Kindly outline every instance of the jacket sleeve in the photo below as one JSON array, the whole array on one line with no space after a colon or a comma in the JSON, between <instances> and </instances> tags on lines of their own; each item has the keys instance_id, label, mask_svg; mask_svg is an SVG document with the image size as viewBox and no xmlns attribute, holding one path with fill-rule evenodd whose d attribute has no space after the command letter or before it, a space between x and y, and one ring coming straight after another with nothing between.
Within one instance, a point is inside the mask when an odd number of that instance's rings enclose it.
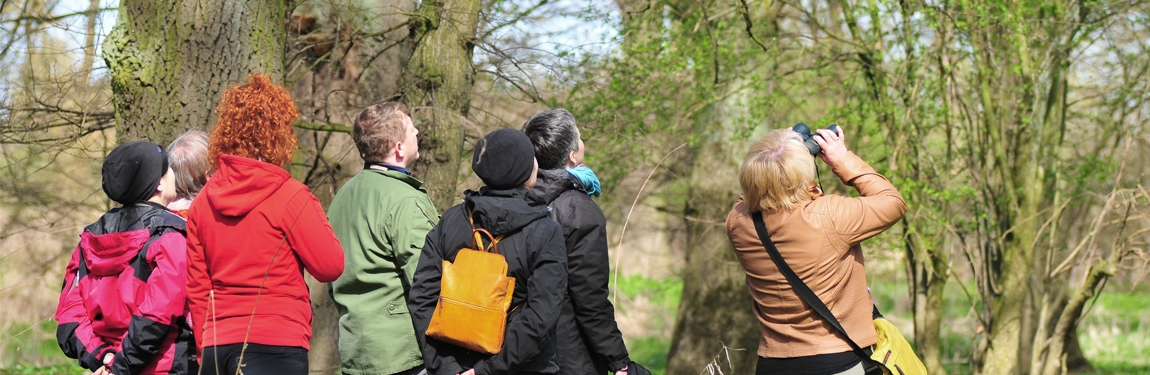
<instances>
[{"instance_id":1,"label":"jacket sleeve","mask_svg":"<svg viewBox=\"0 0 1150 375\"><path fill-rule=\"evenodd\" d=\"M606 220L600 208L585 195L580 193L571 202L570 206L559 219L564 225L567 254L568 297L572 303L578 328L596 361L607 364L610 370L617 371L631 362L615 317L614 308L609 298L609 281L610 277Z\"/></svg>"},{"instance_id":2,"label":"jacket sleeve","mask_svg":"<svg viewBox=\"0 0 1150 375\"><path fill-rule=\"evenodd\" d=\"M187 225L187 274L186 289L189 312L192 319L192 329L198 354L202 349L206 318L209 312L210 303L211 277L206 265L204 245L201 241L200 232L197 224L196 215L191 213Z\"/></svg>"},{"instance_id":3,"label":"jacket sleeve","mask_svg":"<svg viewBox=\"0 0 1150 375\"><path fill-rule=\"evenodd\" d=\"M438 216L432 203L428 199L412 198L401 200L394 211L406 215L389 221L392 227L392 231L387 231L390 243L392 244L397 267L401 271L403 285L408 289L413 285L413 278L420 260L420 254L425 245L425 240L428 234L438 221Z\"/></svg>"},{"instance_id":4,"label":"jacket sleeve","mask_svg":"<svg viewBox=\"0 0 1150 375\"><path fill-rule=\"evenodd\" d=\"M425 365L431 374L458 374L464 370L451 356L445 354L451 350L451 345L435 340L428 340L425 334L439 297L442 272L443 250L441 246L443 226L441 225L433 228L427 235L417 265L407 303L413 322L417 339L421 349Z\"/></svg>"},{"instance_id":5,"label":"jacket sleeve","mask_svg":"<svg viewBox=\"0 0 1150 375\"><path fill-rule=\"evenodd\" d=\"M538 242L529 240L527 245L534 249L538 249L531 262L531 272L526 283L527 287L527 300L511 315L505 332L504 347L499 353L478 362L474 368L477 375L487 375L515 373L514 369L529 361L552 343L554 328L557 323L567 285L566 249L563 242L562 231L554 221L540 219L541 226L523 228L524 232L533 233L532 238L538 238Z\"/></svg>"},{"instance_id":6,"label":"jacket sleeve","mask_svg":"<svg viewBox=\"0 0 1150 375\"><path fill-rule=\"evenodd\" d=\"M188 276L187 247L184 235L175 231L167 231L147 248L148 264L153 269L144 289L144 298L137 311L133 314L119 352L115 356L111 369L113 373L119 375L138 374L148 365L159 352L164 341L174 327L174 323L183 316L186 298L186 281Z\"/></svg>"},{"instance_id":7,"label":"jacket sleeve","mask_svg":"<svg viewBox=\"0 0 1150 375\"><path fill-rule=\"evenodd\" d=\"M830 216L837 232L844 236L844 240L851 245L857 244L884 231L902 218L908 208L905 201L892 183L852 152L848 152L845 158L833 168L834 173L846 184L853 186L858 190L860 197L854 198L836 197L841 200L833 205L833 211Z\"/></svg>"},{"instance_id":8,"label":"jacket sleeve","mask_svg":"<svg viewBox=\"0 0 1150 375\"><path fill-rule=\"evenodd\" d=\"M56 334L59 346L67 357L77 359L79 364L84 368L94 371L103 366L101 359L106 353L113 352L113 348L94 332L80 293L79 284L81 280L79 273L80 254L82 250L77 245L66 269L64 282L55 315L58 325Z\"/></svg>"},{"instance_id":9,"label":"jacket sleeve","mask_svg":"<svg viewBox=\"0 0 1150 375\"><path fill-rule=\"evenodd\" d=\"M342 274L344 266L344 255L341 245L329 223L319 201L306 188L302 188L285 206L283 229L286 234L287 242L300 258L307 272L321 282L325 283L334 281Z\"/></svg>"}]
</instances>

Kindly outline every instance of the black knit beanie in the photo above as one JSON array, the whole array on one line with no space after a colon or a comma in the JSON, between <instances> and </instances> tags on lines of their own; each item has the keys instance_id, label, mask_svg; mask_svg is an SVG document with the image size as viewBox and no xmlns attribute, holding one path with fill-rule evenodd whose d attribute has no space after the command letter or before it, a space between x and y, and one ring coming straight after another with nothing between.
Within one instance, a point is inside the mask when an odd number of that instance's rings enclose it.
<instances>
[{"instance_id":1,"label":"black knit beanie","mask_svg":"<svg viewBox=\"0 0 1150 375\"><path fill-rule=\"evenodd\" d=\"M473 155L472 169L490 189L505 190L521 187L530 177L534 169L534 147L529 138L521 131L509 128L505 128L491 132L477 142Z\"/></svg>"},{"instance_id":2,"label":"black knit beanie","mask_svg":"<svg viewBox=\"0 0 1150 375\"><path fill-rule=\"evenodd\" d=\"M166 154L160 145L146 141L133 141L119 146L112 150L108 155L102 166L102 188L109 198L119 203L126 205L139 202L145 202L153 196L161 179L168 169L168 162Z\"/></svg>"}]
</instances>

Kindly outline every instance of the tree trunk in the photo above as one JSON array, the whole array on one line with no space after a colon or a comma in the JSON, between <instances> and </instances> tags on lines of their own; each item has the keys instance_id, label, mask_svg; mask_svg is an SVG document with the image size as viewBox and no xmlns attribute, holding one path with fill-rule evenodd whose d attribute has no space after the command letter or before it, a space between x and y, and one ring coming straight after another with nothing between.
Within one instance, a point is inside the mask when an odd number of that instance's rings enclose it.
<instances>
[{"instance_id":1,"label":"tree trunk","mask_svg":"<svg viewBox=\"0 0 1150 375\"><path fill-rule=\"evenodd\" d=\"M701 143L696 149L688 182L688 195L684 212L687 231L686 266L683 272L683 291L667 364L667 375L698 375L713 361L723 373L746 374L754 372L760 335L759 323L752 312L752 301L746 286L746 278L727 236L724 223L732 205L739 196L738 169L749 145L748 141L732 141L736 132L731 116L718 114L725 103L712 104L696 121Z\"/></svg>"},{"instance_id":2,"label":"tree trunk","mask_svg":"<svg viewBox=\"0 0 1150 375\"><path fill-rule=\"evenodd\" d=\"M328 130L311 129L298 131L304 168L297 168L295 175L305 182L326 208L340 187L362 169L362 163L349 136L335 132L349 132L353 119L366 106L383 101L397 101L401 72L411 54L407 28L402 27L417 6L417 2L388 0L344 0L335 2L304 2L294 8L288 30L289 55L294 59L286 63L287 76L303 122L330 126ZM328 286L309 278L314 316L308 362L312 372L328 374L339 371L341 367L338 344L339 334L339 314L329 293Z\"/></svg>"},{"instance_id":3,"label":"tree trunk","mask_svg":"<svg viewBox=\"0 0 1150 375\"><path fill-rule=\"evenodd\" d=\"M81 86L86 87L89 85L91 78L92 66L94 62L96 53L96 45L95 41L96 37L97 24L99 20L100 8L100 0L90 0L89 7L86 16L86 23L84 49L84 55L82 60L79 74L77 78Z\"/></svg>"},{"instance_id":4,"label":"tree trunk","mask_svg":"<svg viewBox=\"0 0 1150 375\"><path fill-rule=\"evenodd\" d=\"M430 197L441 213L460 201L455 192L459 177L465 130L469 128L470 95L474 81L472 55L478 24L478 15L481 5L480 0L425 0L417 11L419 20L412 25L416 47L405 71L402 84L403 100L420 130L420 156L413 169L422 179Z\"/></svg>"},{"instance_id":5,"label":"tree trunk","mask_svg":"<svg viewBox=\"0 0 1150 375\"><path fill-rule=\"evenodd\" d=\"M933 104L930 98L920 98L909 85L917 85L920 80L919 66L929 62L920 54L921 34L912 22L918 12L916 3L900 1L900 7L888 11L901 13L897 18L903 21L893 25L899 38L889 43L902 47L906 57L897 64L883 63L884 33L881 24L859 25L857 12L875 19L880 10L872 4L853 6L846 1L831 5L841 16L857 47L858 62L864 73L866 88L861 94L871 98L871 102L866 104L872 111L884 137L892 147L891 156L887 160L891 179L903 179L939 190L948 189L948 182L936 174L935 158L920 141L928 138L930 130L922 127L924 112L929 113ZM901 191L911 208L902 222L903 236L912 302L916 351L931 374L946 375L941 362L940 334L943 292L949 273L949 253L941 246L944 242L940 226L929 217L946 211L948 203L934 198L925 190L901 187ZM879 306L881 311L891 312L888 306ZM898 77L902 79L889 79L888 75ZM947 38L944 31L938 38Z\"/></svg>"},{"instance_id":6,"label":"tree trunk","mask_svg":"<svg viewBox=\"0 0 1150 375\"><path fill-rule=\"evenodd\" d=\"M924 240L913 235L906 234L907 263L910 270L914 320L914 340L916 352L923 361L929 373L943 375L947 373L942 365L941 358L940 336L944 288L949 274L947 262L949 258L938 241L930 241L933 245L924 245ZM915 220L916 224L923 226L927 220ZM908 219L904 219L904 227L909 227Z\"/></svg>"},{"instance_id":7,"label":"tree trunk","mask_svg":"<svg viewBox=\"0 0 1150 375\"><path fill-rule=\"evenodd\" d=\"M284 23L286 7L284 0L221 0L213 2L195 2L171 0L124 0L121 4L118 22L103 44L103 57L109 68L116 112L117 137L120 143L144 138L164 145L188 129L209 129L215 121L214 109L222 93L228 86L242 83L250 72L261 72L281 81L284 57Z\"/></svg>"},{"instance_id":8,"label":"tree trunk","mask_svg":"<svg viewBox=\"0 0 1150 375\"><path fill-rule=\"evenodd\" d=\"M1047 193L1057 189L1046 177L1058 170L1059 151L1065 122L1063 116L1065 75L1069 64L1068 51L1074 50L1076 35L1088 9L1077 2L1066 2L1034 20L1021 21L1030 13L1023 9L1008 9L1003 16L1013 22L972 31L971 40L975 58L979 100L983 106L979 126L982 138L974 141L987 157L971 168L982 176L984 201L992 205L993 221L987 228L994 239L983 256L987 271L979 285L989 310L985 352L978 374L1028 374L1034 371L1028 362L1034 354L1049 350L1046 361L1065 358L1064 332L1052 336L1038 331L1047 329L1037 308L1044 294L1056 299L1068 298L1058 292L1065 280L1046 275L1038 266L1041 255L1035 252L1043 234L1040 228L1049 217L1057 218L1056 210L1048 210L1054 201ZM967 12L968 21L987 16L973 9ZM1035 337L1054 337L1053 343L1036 343ZM1002 102L1003 96L1018 99ZM1034 33L1042 33L1042 38L1034 39ZM1081 313L1079 309L1071 319L1077 319Z\"/></svg>"},{"instance_id":9,"label":"tree trunk","mask_svg":"<svg viewBox=\"0 0 1150 375\"><path fill-rule=\"evenodd\" d=\"M399 26L410 21L408 17L416 11L418 3L413 1L381 0L372 0L377 14L368 26L371 33L381 33L392 30L377 38L368 38L361 46L359 59L362 71L358 76L358 87L360 96L369 104L387 100L392 101L397 100L402 93L401 87L403 67L408 66L414 47L412 39L408 38L410 32L409 28ZM470 67L471 61L469 57L466 61Z\"/></svg>"}]
</instances>

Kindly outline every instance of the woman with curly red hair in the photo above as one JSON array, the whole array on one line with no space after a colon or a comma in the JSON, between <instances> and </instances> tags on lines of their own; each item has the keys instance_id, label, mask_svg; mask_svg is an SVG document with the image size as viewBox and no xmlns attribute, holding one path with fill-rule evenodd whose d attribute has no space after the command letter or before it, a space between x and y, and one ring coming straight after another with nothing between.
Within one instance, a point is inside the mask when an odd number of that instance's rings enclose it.
<instances>
[{"instance_id":1,"label":"woman with curly red hair","mask_svg":"<svg viewBox=\"0 0 1150 375\"><path fill-rule=\"evenodd\" d=\"M196 345L200 352L203 374L235 374L241 366L244 374L306 374L308 370L307 350L311 333L312 311L303 269L322 282L332 282L340 276L344 265L343 252L318 200L304 184L292 178L284 168L297 146L292 123L298 112L287 90L272 83L266 74L252 73L245 84L227 89L216 110L218 117L209 145L210 161L215 172L188 211L188 276L187 289Z\"/></svg>"}]
</instances>

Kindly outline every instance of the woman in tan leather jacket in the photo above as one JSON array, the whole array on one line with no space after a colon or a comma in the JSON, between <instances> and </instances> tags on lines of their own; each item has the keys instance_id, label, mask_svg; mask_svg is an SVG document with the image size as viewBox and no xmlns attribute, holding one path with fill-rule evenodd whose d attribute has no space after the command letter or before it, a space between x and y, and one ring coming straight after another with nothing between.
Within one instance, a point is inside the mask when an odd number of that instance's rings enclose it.
<instances>
[{"instance_id":1,"label":"woman in tan leather jacket","mask_svg":"<svg viewBox=\"0 0 1150 375\"><path fill-rule=\"evenodd\" d=\"M814 160L799 134L789 128L772 131L753 145L741 167L740 182L743 194L733 207L726 220L727 233L743 268L761 333L756 374L864 374L861 360L833 327L803 303L771 259L757 235L751 214L760 210L771 239L786 262L829 308L857 344L864 347L875 344L877 340L871 317L872 303L867 286L861 242L882 232L900 219L906 211L906 203L892 184L845 147L841 127L837 133L822 128L814 138L823 150L818 155L844 183L857 188L860 198L824 194L816 183Z\"/></svg>"}]
</instances>

